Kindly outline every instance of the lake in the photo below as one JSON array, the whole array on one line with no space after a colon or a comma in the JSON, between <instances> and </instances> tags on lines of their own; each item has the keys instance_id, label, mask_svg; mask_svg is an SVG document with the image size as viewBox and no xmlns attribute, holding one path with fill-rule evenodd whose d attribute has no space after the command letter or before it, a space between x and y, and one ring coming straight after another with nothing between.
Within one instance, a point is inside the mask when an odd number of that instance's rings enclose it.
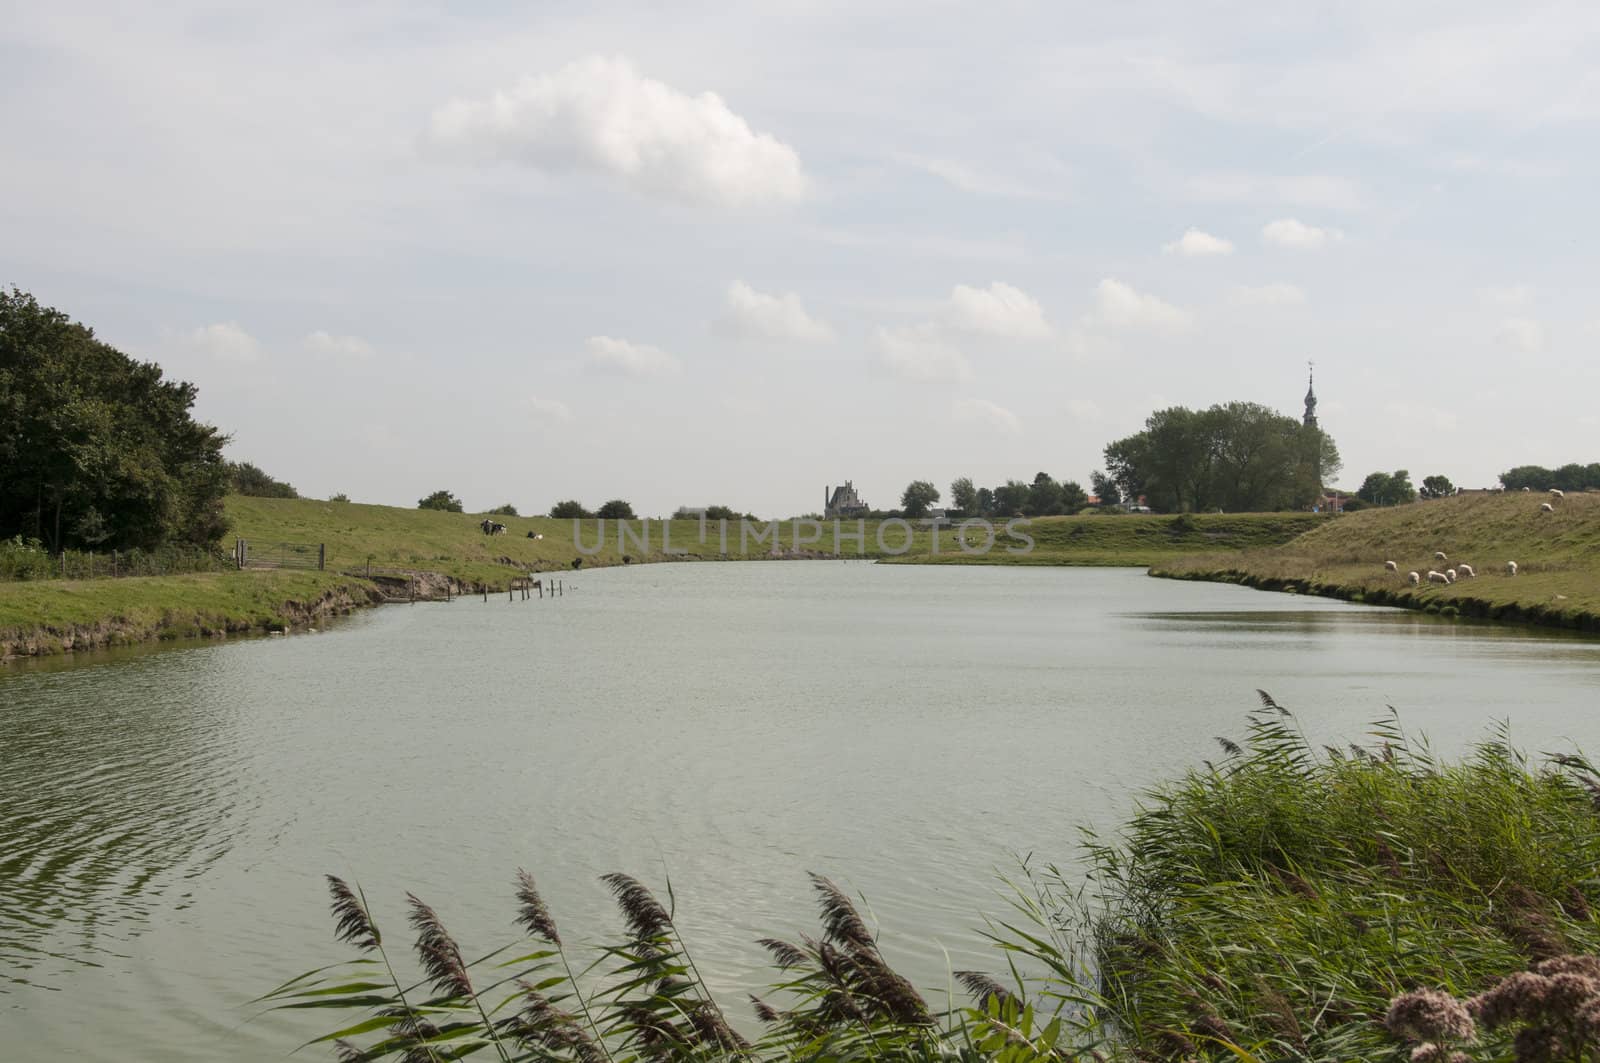
<instances>
[{"instance_id":1,"label":"lake","mask_svg":"<svg viewBox=\"0 0 1600 1063\"><path fill-rule=\"evenodd\" d=\"M293 974L349 955L332 941L323 873L359 880L397 941L406 889L432 903L470 954L514 940L512 876L519 865L534 872L568 943L613 938L621 925L597 876L622 869L661 889L670 874L682 933L730 1014L745 1015L742 993L768 981L755 938L815 927L806 870L821 871L868 898L890 959L924 988L944 987L949 967L1000 968L980 937L982 914L1004 915L998 876L1028 852L1038 861L1071 862L1080 825L1114 828L1140 789L1218 754L1213 735L1239 736L1260 686L1295 711L1313 740L1358 741L1391 704L1441 752L1458 753L1509 717L1513 741L1535 752L1599 746L1600 643L1554 632L1498 627L1219 585L1151 580L1135 570L892 566L847 561L659 565L571 574L562 598L383 607L337 623L329 632L0 667L0 1056L136 1061L279 1061L301 1038L332 1026L258 1014L245 1003Z\"/></svg>"}]
</instances>

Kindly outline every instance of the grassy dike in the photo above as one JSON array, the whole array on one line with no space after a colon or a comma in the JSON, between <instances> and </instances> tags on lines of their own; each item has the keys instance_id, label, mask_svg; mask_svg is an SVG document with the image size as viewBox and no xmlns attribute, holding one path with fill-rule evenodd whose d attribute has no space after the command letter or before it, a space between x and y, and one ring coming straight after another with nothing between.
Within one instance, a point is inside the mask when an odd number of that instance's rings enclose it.
<instances>
[{"instance_id":1,"label":"grassy dike","mask_svg":"<svg viewBox=\"0 0 1600 1063\"><path fill-rule=\"evenodd\" d=\"M325 616L341 614L380 600L376 588L365 580L318 572L221 572L157 577L0 583L0 657L41 656L68 651L104 648L148 641L259 633L312 624Z\"/></svg>"},{"instance_id":2,"label":"grassy dike","mask_svg":"<svg viewBox=\"0 0 1600 1063\"><path fill-rule=\"evenodd\" d=\"M1558 501L1533 492L1462 495L1392 508L1366 510L1340 518L1281 545L1242 551L1216 552L1154 563L1152 576L1232 582L1267 590L1293 591L1441 613L1600 631L1600 493L1570 494ZM1449 585L1408 583L1407 572L1443 569L1465 561L1479 574ZM1505 571L1509 560L1518 563L1515 577ZM1384 570L1387 560L1396 561L1398 574ZM1435 561L1435 550L1448 554L1449 562ZM1550 500L1555 512L1542 512L1541 505Z\"/></svg>"},{"instance_id":3,"label":"grassy dike","mask_svg":"<svg viewBox=\"0 0 1600 1063\"><path fill-rule=\"evenodd\" d=\"M728 525L726 544L717 525L709 525L703 542L697 521L631 521L624 539L616 522L554 520L549 518L494 518L508 526L506 535L484 537L475 515L360 504L231 496L226 502L231 534L261 544L284 542L325 544L327 572L314 573L246 571L134 579L0 583L0 656L37 655L150 640L254 632L308 624L330 611L342 611L381 600L385 583L394 592L409 572L423 573L425 594L441 594L447 581L459 588L501 589L526 572L570 573L580 557L585 568L636 562L680 562L847 556L905 563L952 563L1143 566L1208 549L1246 550L1281 543L1320 523L1307 514L1057 517L1030 521L1010 533L997 521L995 543L983 553L964 554L954 532L917 528L908 540L905 526L867 522L861 543L847 537L835 544L833 522L755 522L744 540L738 522ZM984 545L980 532L968 539L973 549ZM845 536L857 530L854 522L844 522Z\"/></svg>"}]
</instances>

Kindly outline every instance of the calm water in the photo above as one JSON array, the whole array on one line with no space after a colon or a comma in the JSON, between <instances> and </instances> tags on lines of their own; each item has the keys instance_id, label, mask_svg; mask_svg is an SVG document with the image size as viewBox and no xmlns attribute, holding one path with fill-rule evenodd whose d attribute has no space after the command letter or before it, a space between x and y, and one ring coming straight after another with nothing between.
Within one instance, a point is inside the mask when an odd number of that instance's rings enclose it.
<instances>
[{"instance_id":1,"label":"calm water","mask_svg":"<svg viewBox=\"0 0 1600 1063\"><path fill-rule=\"evenodd\" d=\"M1457 751L1509 716L1515 739L1535 751L1599 745L1600 643L1227 587L1150 580L1132 571L901 567L819 562L657 566L579 574L562 600L390 607L356 617L328 633L100 659L68 667L0 669L0 1058L179 1061L279 1060L308 1027L254 1014L244 1003L293 973L335 959L321 874L358 878L396 933L406 888L433 902L470 951L513 939L510 877L519 864L536 872L567 940L592 940L618 927L597 876L620 868L659 886L670 872L685 937L731 1007L764 977L752 939L809 927L808 868L833 875L869 896L891 957L924 986L943 986L947 966L995 966L975 932L981 910L1001 914L994 875L1019 853L1070 860L1077 823L1115 824L1137 789L1216 753L1212 735L1238 735L1259 685L1298 711L1313 739L1357 739L1389 703L1444 751Z\"/></svg>"}]
</instances>

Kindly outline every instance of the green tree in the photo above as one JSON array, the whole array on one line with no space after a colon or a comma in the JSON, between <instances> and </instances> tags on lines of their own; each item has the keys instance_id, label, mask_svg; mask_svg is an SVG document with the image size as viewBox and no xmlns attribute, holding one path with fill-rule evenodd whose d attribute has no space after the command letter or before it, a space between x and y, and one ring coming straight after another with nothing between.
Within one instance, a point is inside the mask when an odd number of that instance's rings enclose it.
<instances>
[{"instance_id":1,"label":"green tree","mask_svg":"<svg viewBox=\"0 0 1600 1063\"><path fill-rule=\"evenodd\" d=\"M1024 511L1028 516L1039 517L1053 515L1062 512L1062 495L1061 486L1046 473L1038 472L1030 488Z\"/></svg>"},{"instance_id":2,"label":"green tree","mask_svg":"<svg viewBox=\"0 0 1600 1063\"><path fill-rule=\"evenodd\" d=\"M992 514L999 517L1011 517L1024 515L1030 497L1031 489L1029 484L1016 480L1008 480L1005 484L993 490L993 499Z\"/></svg>"},{"instance_id":3,"label":"green tree","mask_svg":"<svg viewBox=\"0 0 1600 1063\"><path fill-rule=\"evenodd\" d=\"M581 503L575 500L568 500L555 503L549 512L549 517L557 519L586 519L594 516Z\"/></svg>"},{"instance_id":4,"label":"green tree","mask_svg":"<svg viewBox=\"0 0 1600 1063\"><path fill-rule=\"evenodd\" d=\"M1325 433L1256 403L1234 402L1199 411L1176 407L1152 413L1143 432L1108 444L1104 451L1108 473L1126 499L1144 495L1152 509L1165 512L1223 509L1232 512L1281 510L1308 507L1320 493L1322 481L1331 477L1341 468L1337 448Z\"/></svg>"},{"instance_id":5,"label":"green tree","mask_svg":"<svg viewBox=\"0 0 1600 1063\"><path fill-rule=\"evenodd\" d=\"M42 540L51 551L70 546L149 548L171 543L214 545L228 527L221 503L232 479L221 451L228 438L216 428L195 421L190 414L198 391L192 384L165 379L159 365L139 362L94 337L93 330L16 288L0 291L0 539L18 536Z\"/></svg>"},{"instance_id":6,"label":"green tree","mask_svg":"<svg viewBox=\"0 0 1600 1063\"><path fill-rule=\"evenodd\" d=\"M902 494L901 504L905 518L914 519L926 516L930 507L940 500L940 492L929 481L912 481Z\"/></svg>"},{"instance_id":7,"label":"green tree","mask_svg":"<svg viewBox=\"0 0 1600 1063\"><path fill-rule=\"evenodd\" d=\"M965 515L977 515L979 508L978 492L970 478L966 477L959 477L950 484L950 497L952 507Z\"/></svg>"},{"instance_id":8,"label":"green tree","mask_svg":"<svg viewBox=\"0 0 1600 1063\"><path fill-rule=\"evenodd\" d=\"M995 512L995 494L992 489L986 487L978 489L976 495L975 516L989 516Z\"/></svg>"},{"instance_id":9,"label":"green tree","mask_svg":"<svg viewBox=\"0 0 1600 1063\"><path fill-rule=\"evenodd\" d=\"M425 510L433 510L459 513L463 512L463 505L461 501L448 491L439 490L419 500L416 507Z\"/></svg>"},{"instance_id":10,"label":"green tree","mask_svg":"<svg viewBox=\"0 0 1600 1063\"><path fill-rule=\"evenodd\" d=\"M1078 482L1069 480L1062 483L1060 487L1061 497L1061 512L1068 514L1076 514L1088 505L1088 494Z\"/></svg>"},{"instance_id":11,"label":"green tree","mask_svg":"<svg viewBox=\"0 0 1600 1063\"><path fill-rule=\"evenodd\" d=\"M289 483L277 480L258 467L248 462L229 464L233 489L238 494L255 497L286 498L293 499L299 497L298 493Z\"/></svg>"},{"instance_id":12,"label":"green tree","mask_svg":"<svg viewBox=\"0 0 1600 1063\"><path fill-rule=\"evenodd\" d=\"M487 511L489 515L516 517L520 516L516 508L513 504L508 503Z\"/></svg>"},{"instance_id":13,"label":"green tree","mask_svg":"<svg viewBox=\"0 0 1600 1063\"><path fill-rule=\"evenodd\" d=\"M1375 472L1368 475L1357 492L1357 497L1375 506L1391 506L1416 501L1417 493L1410 480L1408 470L1397 470L1392 473Z\"/></svg>"},{"instance_id":14,"label":"green tree","mask_svg":"<svg viewBox=\"0 0 1600 1063\"><path fill-rule=\"evenodd\" d=\"M1101 471L1097 470L1091 473L1091 484L1094 495L1099 498L1101 507L1113 507L1119 505L1121 501L1121 493L1116 481Z\"/></svg>"},{"instance_id":15,"label":"green tree","mask_svg":"<svg viewBox=\"0 0 1600 1063\"><path fill-rule=\"evenodd\" d=\"M618 520L635 519L635 515L631 506L626 500L614 499L603 504L595 514L602 519L614 519Z\"/></svg>"},{"instance_id":16,"label":"green tree","mask_svg":"<svg viewBox=\"0 0 1600 1063\"><path fill-rule=\"evenodd\" d=\"M1449 479L1442 475L1435 475L1424 478L1419 494L1422 499L1431 499L1445 497L1455 494L1456 489Z\"/></svg>"},{"instance_id":17,"label":"green tree","mask_svg":"<svg viewBox=\"0 0 1600 1063\"><path fill-rule=\"evenodd\" d=\"M705 515L709 521L728 520L732 521L740 519L740 514L732 508L724 505L713 505L706 508Z\"/></svg>"}]
</instances>

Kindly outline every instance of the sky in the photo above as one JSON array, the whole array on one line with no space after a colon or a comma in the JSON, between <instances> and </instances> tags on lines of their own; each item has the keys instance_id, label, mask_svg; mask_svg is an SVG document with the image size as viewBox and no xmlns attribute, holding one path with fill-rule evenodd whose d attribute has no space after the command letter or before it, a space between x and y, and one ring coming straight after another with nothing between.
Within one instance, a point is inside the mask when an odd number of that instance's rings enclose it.
<instances>
[{"instance_id":1,"label":"sky","mask_svg":"<svg viewBox=\"0 0 1600 1063\"><path fill-rule=\"evenodd\" d=\"M1345 488L1380 468L1486 487L1511 465L1600 461L1600 209L1600 5L1580 3L917 3L345 3L0 4L0 277L93 327L101 338L199 386L198 416L231 432L230 458L254 462L308 495L405 505L443 488L474 509L627 498L642 516L716 503L772 518L820 510L824 488L850 478L868 503L890 508L911 479L990 485L1043 472L1087 484L1107 442L1138 431L1152 409L1248 399L1298 416L1313 360L1321 423L1342 450Z\"/></svg>"}]
</instances>

